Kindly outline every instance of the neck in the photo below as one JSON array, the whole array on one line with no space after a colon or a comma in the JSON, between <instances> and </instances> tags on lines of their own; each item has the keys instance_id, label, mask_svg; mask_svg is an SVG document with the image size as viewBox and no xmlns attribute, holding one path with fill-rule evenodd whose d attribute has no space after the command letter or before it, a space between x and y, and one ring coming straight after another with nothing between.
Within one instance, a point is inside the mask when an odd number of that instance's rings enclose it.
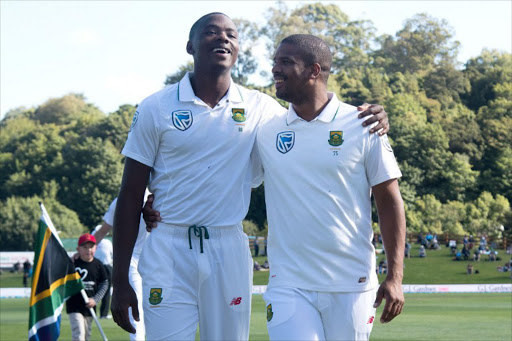
<instances>
[{"instance_id":1,"label":"neck","mask_svg":"<svg viewBox=\"0 0 512 341\"><path fill-rule=\"evenodd\" d=\"M226 94L229 89L231 80L230 74L230 70L221 73L215 72L203 72L202 70L194 69L194 72L190 74L190 79L192 87L196 96L212 108L216 106L219 102Z\"/></svg>"},{"instance_id":2,"label":"neck","mask_svg":"<svg viewBox=\"0 0 512 341\"><path fill-rule=\"evenodd\" d=\"M314 91L310 92L309 96L305 96L303 101L299 103L292 103L294 109L298 116L307 121L310 121L316 118L324 109L330 101L327 92L325 88L320 91Z\"/></svg>"}]
</instances>

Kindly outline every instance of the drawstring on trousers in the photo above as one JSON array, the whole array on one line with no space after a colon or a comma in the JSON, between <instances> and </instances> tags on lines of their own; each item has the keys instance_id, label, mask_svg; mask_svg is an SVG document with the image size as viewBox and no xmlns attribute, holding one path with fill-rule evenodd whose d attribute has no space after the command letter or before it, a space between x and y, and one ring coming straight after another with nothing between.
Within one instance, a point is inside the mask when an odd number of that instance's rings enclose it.
<instances>
[{"instance_id":1,"label":"drawstring on trousers","mask_svg":"<svg viewBox=\"0 0 512 341\"><path fill-rule=\"evenodd\" d=\"M207 228L204 226L199 226L193 225L189 227L188 232L189 246L191 250L192 248L191 235L191 230L192 230L195 236L200 238L200 253L204 253L203 250L203 235L202 231L204 228L204 239L209 239L209 234Z\"/></svg>"}]
</instances>

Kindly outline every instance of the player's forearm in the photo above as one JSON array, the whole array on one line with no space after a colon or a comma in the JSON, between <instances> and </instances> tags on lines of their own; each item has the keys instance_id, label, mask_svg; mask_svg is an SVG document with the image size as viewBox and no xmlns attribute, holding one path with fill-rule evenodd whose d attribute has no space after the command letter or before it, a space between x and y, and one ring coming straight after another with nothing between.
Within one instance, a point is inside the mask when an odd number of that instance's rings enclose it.
<instances>
[{"instance_id":1,"label":"player's forearm","mask_svg":"<svg viewBox=\"0 0 512 341\"><path fill-rule=\"evenodd\" d=\"M98 244L102 241L106 234L112 230L112 226L107 223L104 221L100 229L97 230L94 235L96 239L97 244Z\"/></svg>"},{"instance_id":2,"label":"player's forearm","mask_svg":"<svg viewBox=\"0 0 512 341\"><path fill-rule=\"evenodd\" d=\"M142 206L144 197L144 193L149 175L150 168L135 161L127 158L120 191L117 201L116 210L114 216L113 254L113 284L126 284L128 281L128 274L129 266L135 243L137 238Z\"/></svg>"},{"instance_id":3,"label":"player's forearm","mask_svg":"<svg viewBox=\"0 0 512 341\"><path fill-rule=\"evenodd\" d=\"M401 281L403 277L403 264L405 244L405 239L406 225L404 208L397 181L393 180L392 182L382 184L383 186L379 188L374 188L374 195L378 211L380 228L384 244L387 261L387 274L388 278L395 278Z\"/></svg>"}]
</instances>

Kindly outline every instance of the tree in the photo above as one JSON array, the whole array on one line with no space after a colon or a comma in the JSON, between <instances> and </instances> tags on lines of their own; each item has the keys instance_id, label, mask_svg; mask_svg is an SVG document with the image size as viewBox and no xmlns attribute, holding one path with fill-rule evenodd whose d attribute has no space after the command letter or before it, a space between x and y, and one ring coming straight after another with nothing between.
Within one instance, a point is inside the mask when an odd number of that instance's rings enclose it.
<instances>
[{"instance_id":1,"label":"tree","mask_svg":"<svg viewBox=\"0 0 512 341\"><path fill-rule=\"evenodd\" d=\"M436 65L455 65L458 52L459 42L452 40L454 34L452 29L445 20L439 20L424 13L421 13L406 21L403 29L396 33L395 37L385 35L379 38L382 48L375 52L374 56L377 66L381 66L389 72L416 73L421 77L434 70Z\"/></svg>"},{"instance_id":2,"label":"tree","mask_svg":"<svg viewBox=\"0 0 512 341\"><path fill-rule=\"evenodd\" d=\"M34 115L38 121L44 124L52 123L57 124L68 124L78 120L85 115L90 117L91 119L96 120L101 119L104 115L98 108L91 104L86 103L84 95L76 94L70 94L59 98L52 98L37 108Z\"/></svg>"},{"instance_id":3,"label":"tree","mask_svg":"<svg viewBox=\"0 0 512 341\"><path fill-rule=\"evenodd\" d=\"M110 142L90 137L79 137L65 146L62 150L63 157L66 161L62 168L61 173L62 178L59 182L63 188L58 194L59 201L64 202L72 209L78 213L83 224L89 227L97 225L110 203L118 194L123 168L122 157L119 152Z\"/></svg>"},{"instance_id":4,"label":"tree","mask_svg":"<svg viewBox=\"0 0 512 341\"><path fill-rule=\"evenodd\" d=\"M244 19L232 19L238 31L239 52L237 61L232 69L232 78L237 84L248 85L248 77L255 72L258 66L256 59L253 55L252 51L257 44L259 38L258 33L259 29L256 24Z\"/></svg>"},{"instance_id":5,"label":"tree","mask_svg":"<svg viewBox=\"0 0 512 341\"><path fill-rule=\"evenodd\" d=\"M25 198L16 196L12 196L3 201L0 207L0 248L4 251L19 251L23 250L28 251L33 250L35 237L41 214L38 202L42 200L56 228L59 232L60 237L76 237L86 230L78 218L77 214L64 206L54 199L50 198L41 200L38 196Z\"/></svg>"},{"instance_id":6,"label":"tree","mask_svg":"<svg viewBox=\"0 0 512 341\"><path fill-rule=\"evenodd\" d=\"M192 71L193 71L194 65L193 61L189 61L184 65L179 66L177 71L171 74L166 76L166 78L164 82L164 85L168 85L172 84L177 83L184 77L187 72Z\"/></svg>"}]
</instances>

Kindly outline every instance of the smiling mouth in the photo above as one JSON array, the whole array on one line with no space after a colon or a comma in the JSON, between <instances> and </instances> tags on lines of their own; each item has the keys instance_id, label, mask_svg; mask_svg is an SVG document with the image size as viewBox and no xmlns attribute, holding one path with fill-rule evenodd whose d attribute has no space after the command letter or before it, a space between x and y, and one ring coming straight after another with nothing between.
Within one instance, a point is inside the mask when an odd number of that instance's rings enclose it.
<instances>
[{"instance_id":1,"label":"smiling mouth","mask_svg":"<svg viewBox=\"0 0 512 341\"><path fill-rule=\"evenodd\" d=\"M284 84L284 80L280 78L276 79L274 79L275 85L277 87L279 87Z\"/></svg>"},{"instance_id":2,"label":"smiling mouth","mask_svg":"<svg viewBox=\"0 0 512 341\"><path fill-rule=\"evenodd\" d=\"M231 53L228 49L222 48L214 48L213 51L214 53L225 54L231 54Z\"/></svg>"}]
</instances>

